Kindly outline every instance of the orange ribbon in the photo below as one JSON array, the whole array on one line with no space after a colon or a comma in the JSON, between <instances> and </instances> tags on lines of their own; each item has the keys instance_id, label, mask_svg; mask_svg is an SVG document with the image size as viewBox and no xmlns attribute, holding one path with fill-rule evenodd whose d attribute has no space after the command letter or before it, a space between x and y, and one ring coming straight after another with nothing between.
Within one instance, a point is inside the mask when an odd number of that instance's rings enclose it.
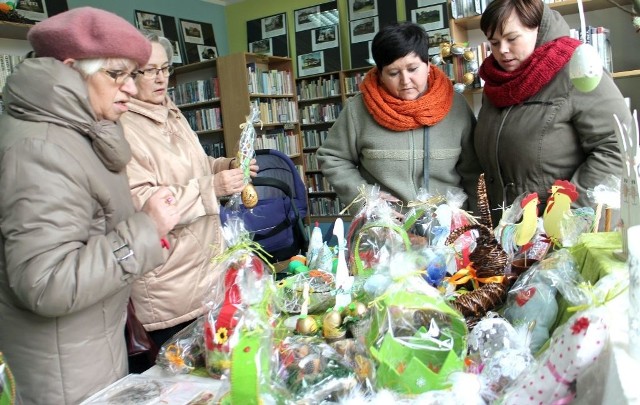
<instances>
[{"instance_id":1,"label":"orange ribbon","mask_svg":"<svg viewBox=\"0 0 640 405\"><path fill-rule=\"evenodd\" d=\"M475 268L472 266L474 262L470 262L465 268L460 270L446 280L451 284L458 285L466 284L468 281L472 281L474 288L478 288L478 283L482 283L486 284L491 283L502 283L504 279L504 276L496 276L480 278L477 276Z\"/></svg>"}]
</instances>

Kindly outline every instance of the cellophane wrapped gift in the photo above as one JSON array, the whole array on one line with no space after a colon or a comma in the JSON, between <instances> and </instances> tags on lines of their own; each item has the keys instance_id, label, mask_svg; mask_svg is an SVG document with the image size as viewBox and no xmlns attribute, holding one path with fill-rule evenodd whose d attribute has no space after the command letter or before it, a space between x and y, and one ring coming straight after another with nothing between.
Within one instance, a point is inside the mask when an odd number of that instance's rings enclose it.
<instances>
[{"instance_id":1,"label":"cellophane wrapped gift","mask_svg":"<svg viewBox=\"0 0 640 405\"><path fill-rule=\"evenodd\" d=\"M537 365L524 373L504 390L504 395L500 400L500 404L531 404L572 403L576 393L576 386L580 384L580 378L589 373L604 351L609 345L609 329L608 320L611 316L608 308L604 304L614 299L627 289L630 283L627 272L614 272L603 277L593 286L587 283L569 284L558 290L562 291L564 298L574 305L568 309L573 315L564 323L555 329L547 347L538 357ZM582 394L582 398L589 398L589 391L597 387L578 387Z\"/></svg>"},{"instance_id":2,"label":"cellophane wrapped gift","mask_svg":"<svg viewBox=\"0 0 640 405\"><path fill-rule=\"evenodd\" d=\"M276 375L276 380L285 382L290 402L298 404L318 404L324 401L335 401L349 391L356 388L358 382L355 369L351 367L337 352L322 339L318 337L302 336L287 336L278 346L279 365Z\"/></svg>"},{"instance_id":3,"label":"cellophane wrapped gift","mask_svg":"<svg viewBox=\"0 0 640 405\"><path fill-rule=\"evenodd\" d=\"M394 212L389 203L381 198L379 186L372 186L361 192L365 201L360 211L354 216L347 233L347 249L349 253L349 264L350 272L355 275L366 276L371 274L373 267L384 264L389 258L389 253L399 250L410 250L411 243L407 234L394 216Z\"/></svg>"},{"instance_id":4,"label":"cellophane wrapped gift","mask_svg":"<svg viewBox=\"0 0 640 405\"><path fill-rule=\"evenodd\" d=\"M309 285L309 291L308 314L315 314L320 313L335 305L335 289L334 276L332 273L321 270L310 270L310 271L290 276L283 279L277 283L276 292L279 302L282 302L282 311L291 314L299 314L304 300L303 292L305 285Z\"/></svg>"},{"instance_id":5,"label":"cellophane wrapped gift","mask_svg":"<svg viewBox=\"0 0 640 405\"><path fill-rule=\"evenodd\" d=\"M172 374L186 374L204 366L204 329L205 317L200 317L170 338L160 349L155 363Z\"/></svg>"},{"instance_id":6,"label":"cellophane wrapped gift","mask_svg":"<svg viewBox=\"0 0 640 405\"><path fill-rule=\"evenodd\" d=\"M365 290L371 293L372 316L370 329L364 340L376 363L376 389L389 389L405 394L417 394L432 390L437 390L449 387L448 377L451 373L463 370L463 359L466 353L467 328L463 316L447 304L437 289L429 285L420 274L419 258L414 253L403 253L393 255L389 267L381 268L365 282ZM368 284L382 283L386 288Z\"/></svg>"},{"instance_id":7,"label":"cellophane wrapped gift","mask_svg":"<svg viewBox=\"0 0 640 405\"><path fill-rule=\"evenodd\" d=\"M251 241L242 221L232 216L222 229L228 248L224 253L212 260L225 271L222 283L213 287L212 297L220 300L216 302L210 300L206 303L211 309L206 317L204 325L205 362L208 373L215 378L222 378L228 385L228 391L223 400L233 403L278 403L278 386L271 378L274 359L272 355L273 321L277 311L273 301L275 287L271 271L260 257L261 251L258 245Z\"/></svg>"}]
</instances>

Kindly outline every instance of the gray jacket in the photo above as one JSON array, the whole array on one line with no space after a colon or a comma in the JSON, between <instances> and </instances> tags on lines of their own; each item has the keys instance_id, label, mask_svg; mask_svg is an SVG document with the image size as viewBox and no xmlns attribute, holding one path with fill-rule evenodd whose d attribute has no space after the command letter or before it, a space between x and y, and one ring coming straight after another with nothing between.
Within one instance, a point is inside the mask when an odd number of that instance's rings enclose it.
<instances>
[{"instance_id":1,"label":"gray jacket","mask_svg":"<svg viewBox=\"0 0 640 405\"><path fill-rule=\"evenodd\" d=\"M504 204L511 204L516 197L525 192L537 192L542 205L546 204L549 189L556 179L569 180L578 187L579 197L574 206L593 206L587 196L587 189L596 187L607 174L621 175L622 161L614 129L614 112L624 122L630 122L631 115L609 73L605 73L596 89L589 93L583 93L574 88L569 78L569 63L563 70L534 96L519 105L503 108L495 108L485 95L475 131L475 147L486 177L490 206L495 209ZM569 28L562 16L545 5L536 47L562 36L568 35ZM494 226L502 212L493 210Z\"/></svg>"},{"instance_id":2,"label":"gray jacket","mask_svg":"<svg viewBox=\"0 0 640 405\"><path fill-rule=\"evenodd\" d=\"M134 212L125 169L131 153L119 125L105 121L97 122L90 106L85 82L76 71L50 57L25 60L8 79L4 94L7 111L0 119L0 255L0 351L4 352L15 376L18 392L25 404L75 404L125 375L127 371L127 359L123 331L130 284L137 276L160 265L164 259L155 224L147 214Z\"/></svg>"},{"instance_id":3,"label":"gray jacket","mask_svg":"<svg viewBox=\"0 0 640 405\"><path fill-rule=\"evenodd\" d=\"M317 152L317 158L323 174L334 188L343 203L348 204L357 196L359 186L363 184L379 185L381 189L402 200L406 206L407 202L415 200L419 188L424 185L425 128L401 132L391 131L379 125L369 113L360 94L350 98L346 103L337 120L331 128L327 138ZM445 118L437 124L428 128L429 170L429 192L444 194L449 186L461 188L469 195L469 208L475 208L476 185L480 171L472 142L475 118L466 101L461 95L455 93L451 109Z\"/></svg>"}]
</instances>

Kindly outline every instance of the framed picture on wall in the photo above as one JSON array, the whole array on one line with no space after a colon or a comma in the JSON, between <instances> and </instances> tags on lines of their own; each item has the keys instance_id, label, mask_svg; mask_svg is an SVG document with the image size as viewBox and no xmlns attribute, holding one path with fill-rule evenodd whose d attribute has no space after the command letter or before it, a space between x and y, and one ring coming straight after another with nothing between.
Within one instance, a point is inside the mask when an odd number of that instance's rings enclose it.
<instances>
[{"instance_id":1,"label":"framed picture on wall","mask_svg":"<svg viewBox=\"0 0 640 405\"><path fill-rule=\"evenodd\" d=\"M370 18L359 19L361 20L350 21L351 42L354 43L369 41L373 39L375 35L379 30L378 21L378 17L368 17Z\"/></svg>"},{"instance_id":2,"label":"framed picture on wall","mask_svg":"<svg viewBox=\"0 0 640 405\"><path fill-rule=\"evenodd\" d=\"M184 51L180 43L179 36L174 17L141 10L134 10L134 17L136 25L140 30L141 29L154 33L159 36L167 38L172 44L174 49L174 53L171 59L172 64L177 66L185 63Z\"/></svg>"},{"instance_id":3,"label":"framed picture on wall","mask_svg":"<svg viewBox=\"0 0 640 405\"><path fill-rule=\"evenodd\" d=\"M288 57L289 55L289 45L287 28L286 13L277 14L248 21L247 22L247 47L249 52L259 54Z\"/></svg>"},{"instance_id":4,"label":"framed picture on wall","mask_svg":"<svg viewBox=\"0 0 640 405\"><path fill-rule=\"evenodd\" d=\"M186 57L186 62L189 64L218 57L217 56L217 48L212 24L184 19L180 19L179 22L181 38Z\"/></svg>"},{"instance_id":5,"label":"framed picture on wall","mask_svg":"<svg viewBox=\"0 0 640 405\"><path fill-rule=\"evenodd\" d=\"M338 28L337 24L332 26L319 28L312 31L312 50L315 51L332 48L338 47Z\"/></svg>"},{"instance_id":6,"label":"framed picture on wall","mask_svg":"<svg viewBox=\"0 0 640 405\"><path fill-rule=\"evenodd\" d=\"M444 3L442 4L416 9L411 11L411 21L420 25L427 31L441 29L445 27L445 12Z\"/></svg>"},{"instance_id":7,"label":"framed picture on wall","mask_svg":"<svg viewBox=\"0 0 640 405\"><path fill-rule=\"evenodd\" d=\"M315 17L316 15L320 13L320 6L315 6L302 9L295 10L294 14L295 18L295 31L297 32L312 29L317 27L320 25Z\"/></svg>"},{"instance_id":8,"label":"framed picture on wall","mask_svg":"<svg viewBox=\"0 0 640 405\"><path fill-rule=\"evenodd\" d=\"M354 20L378 15L377 0L349 0L349 10L350 20Z\"/></svg>"},{"instance_id":9,"label":"framed picture on wall","mask_svg":"<svg viewBox=\"0 0 640 405\"><path fill-rule=\"evenodd\" d=\"M272 42L272 38L266 38L260 40L249 43L249 52L257 54L262 54L266 55L273 56L272 49L273 49Z\"/></svg>"},{"instance_id":10,"label":"framed picture on wall","mask_svg":"<svg viewBox=\"0 0 640 405\"><path fill-rule=\"evenodd\" d=\"M283 13L272 16L263 18L261 22L262 30L262 38L270 38L286 34L286 14Z\"/></svg>"},{"instance_id":11,"label":"framed picture on wall","mask_svg":"<svg viewBox=\"0 0 640 405\"><path fill-rule=\"evenodd\" d=\"M19 0L15 2L15 12L25 18L35 21L41 21L49 17L48 16L45 0Z\"/></svg>"},{"instance_id":12,"label":"framed picture on wall","mask_svg":"<svg viewBox=\"0 0 640 405\"><path fill-rule=\"evenodd\" d=\"M301 77L316 74L320 74L325 72L324 54L322 51L318 51L298 56L298 61L299 77Z\"/></svg>"}]
</instances>

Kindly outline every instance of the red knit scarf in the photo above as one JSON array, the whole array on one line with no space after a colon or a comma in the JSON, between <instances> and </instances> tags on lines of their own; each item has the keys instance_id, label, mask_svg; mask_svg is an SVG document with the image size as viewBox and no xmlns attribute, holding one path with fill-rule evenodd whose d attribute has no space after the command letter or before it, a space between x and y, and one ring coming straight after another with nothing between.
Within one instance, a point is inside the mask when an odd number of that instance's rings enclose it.
<instances>
[{"instance_id":1,"label":"red knit scarf","mask_svg":"<svg viewBox=\"0 0 640 405\"><path fill-rule=\"evenodd\" d=\"M485 80L484 92L492 103L497 107L501 108L521 103L539 92L541 88L551 81L557 74L570 60L574 51L582 42L568 37L561 37L536 48L531 56L517 69L511 72L504 71L498 64L493 54L486 58L479 70L480 77Z\"/></svg>"},{"instance_id":2,"label":"red knit scarf","mask_svg":"<svg viewBox=\"0 0 640 405\"><path fill-rule=\"evenodd\" d=\"M368 110L378 124L393 131L405 131L422 127L435 125L447 115L453 103L453 86L448 77L438 68L431 66L429 70L427 85L427 92L415 100L403 100L389 94L379 82L377 68L372 68L365 77L360 87Z\"/></svg>"}]
</instances>

